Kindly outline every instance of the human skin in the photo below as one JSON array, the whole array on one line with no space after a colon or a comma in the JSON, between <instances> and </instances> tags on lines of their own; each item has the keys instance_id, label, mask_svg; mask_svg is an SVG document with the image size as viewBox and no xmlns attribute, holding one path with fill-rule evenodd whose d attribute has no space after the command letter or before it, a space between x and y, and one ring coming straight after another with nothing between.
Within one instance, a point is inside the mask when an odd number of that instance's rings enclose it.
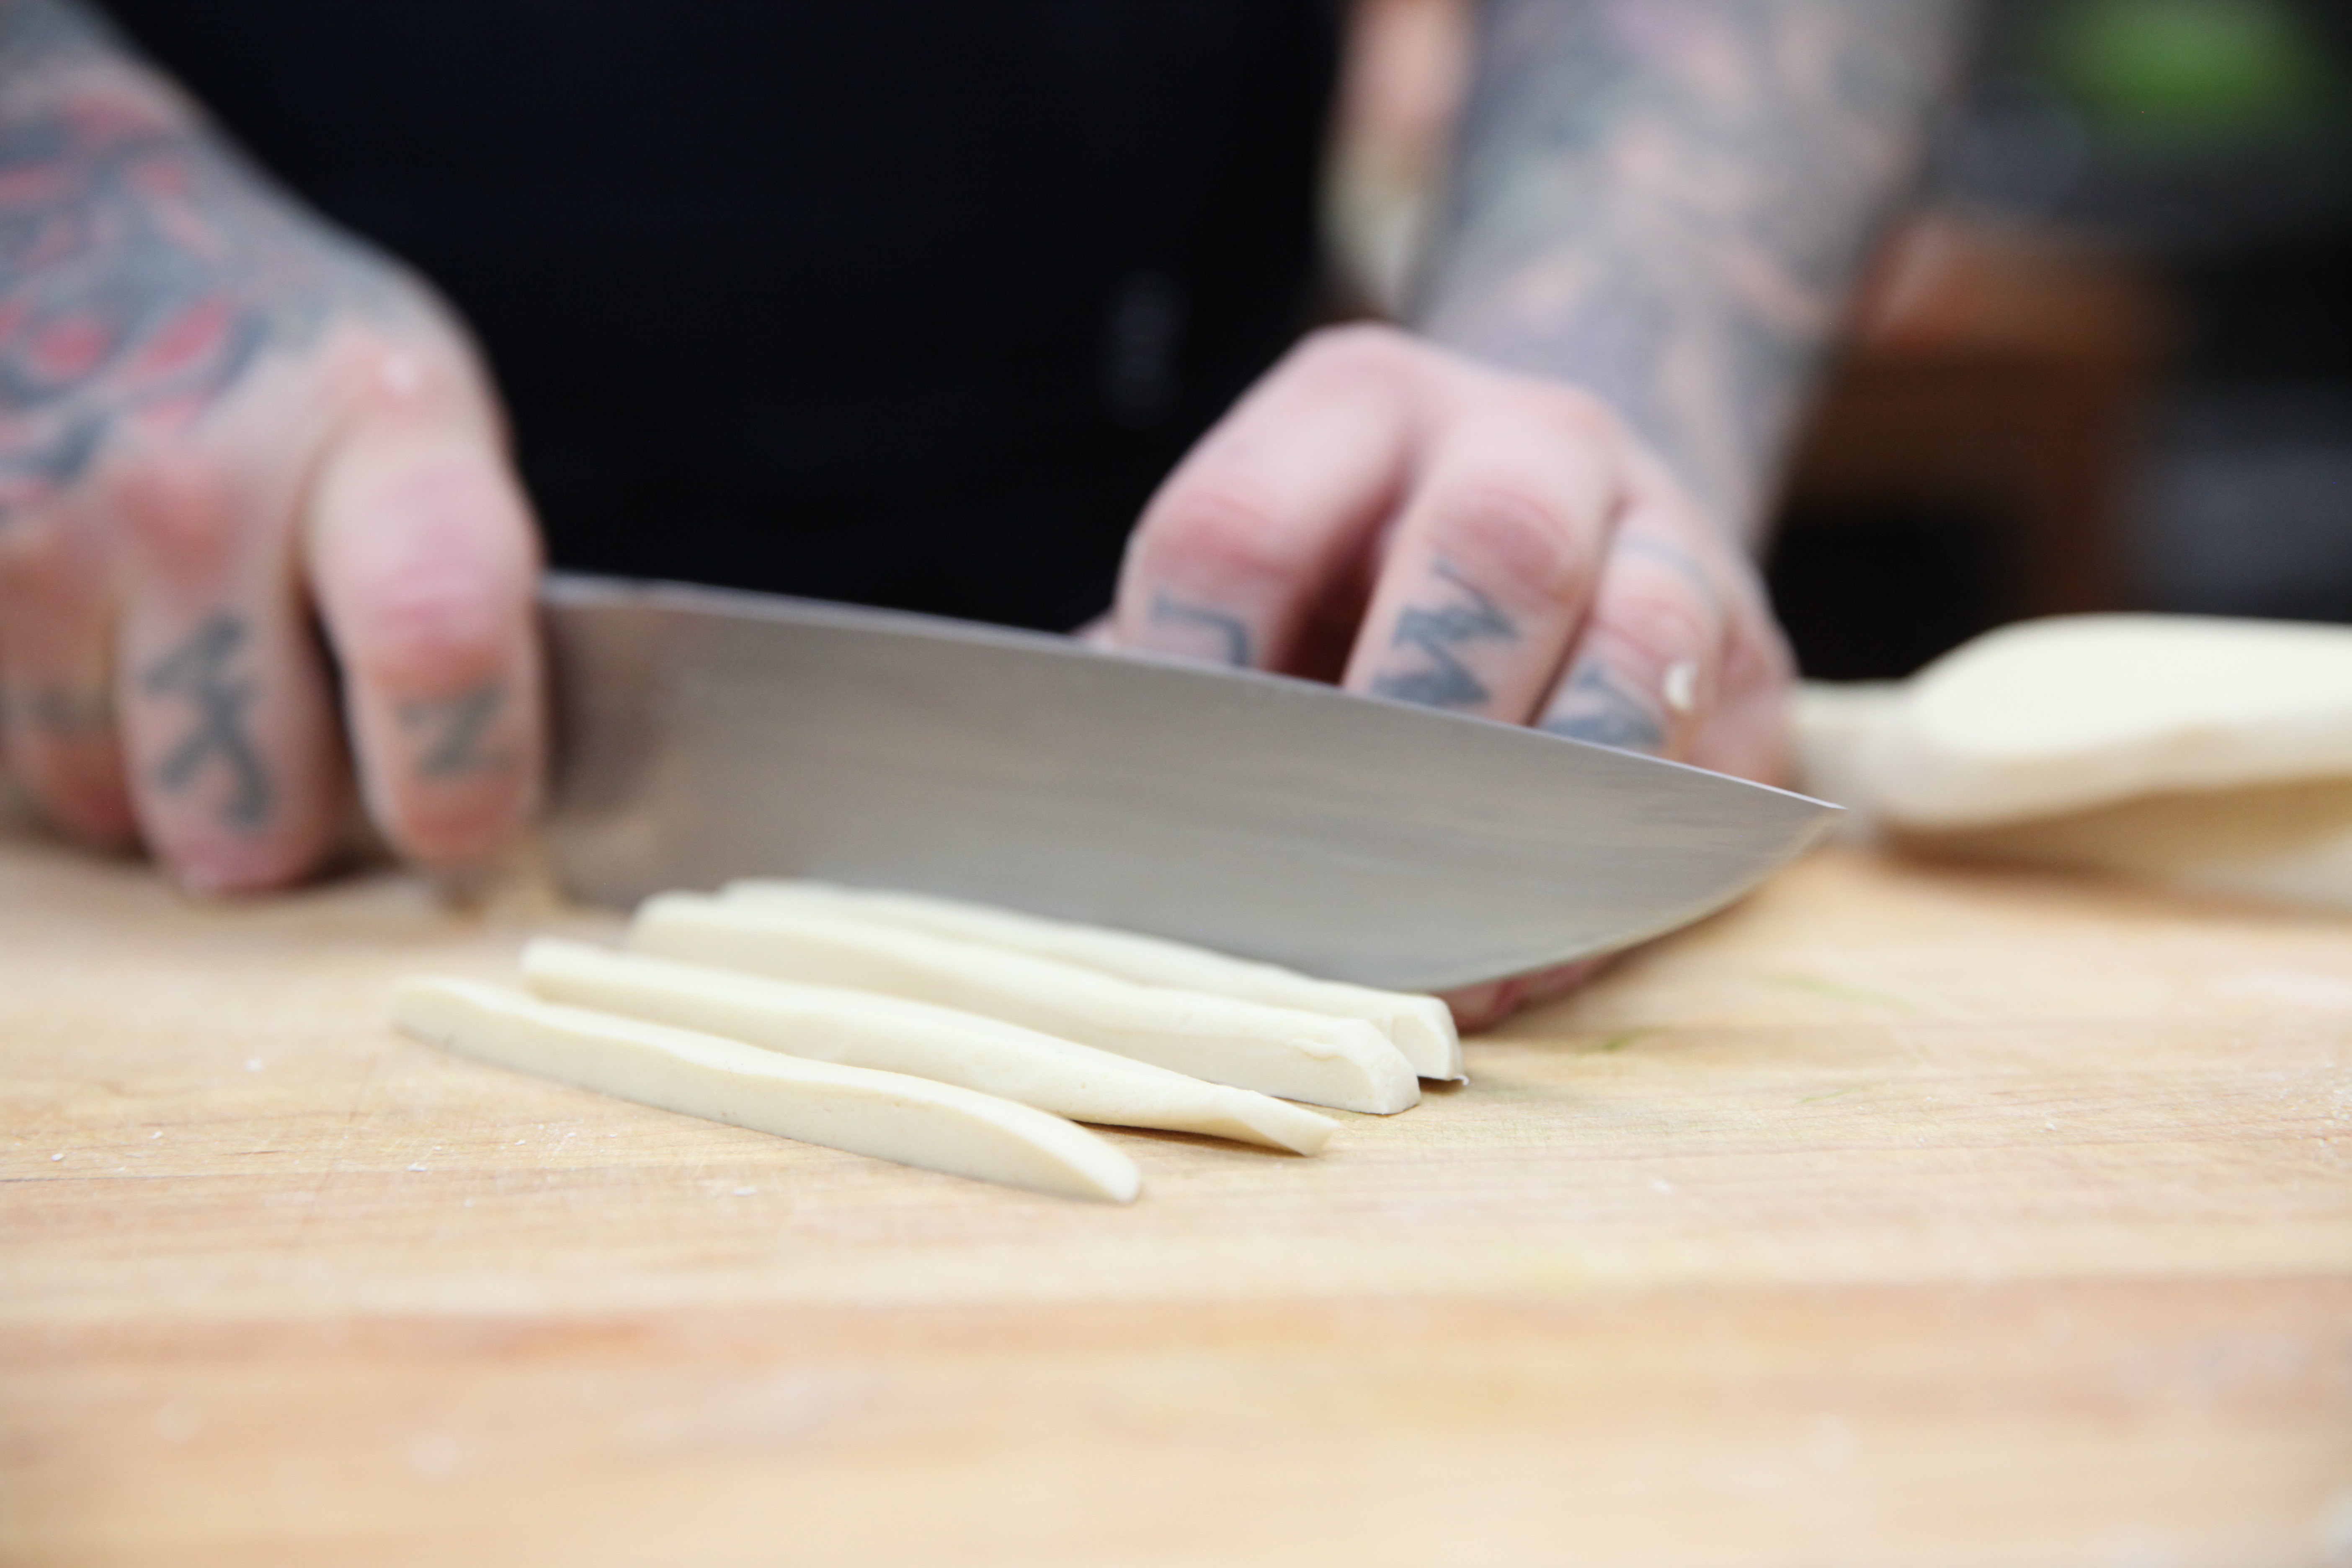
<instances>
[{"instance_id":1,"label":"human skin","mask_svg":"<svg viewBox=\"0 0 2352 1568\"><path fill-rule=\"evenodd\" d=\"M1454 710L1771 782L1784 773L1790 659L1753 561L1783 448L1869 242L1915 167L1924 121L1951 61L1965 14L1957 0L1494 0L1484 8L1446 216L1408 330L1353 325L1313 335L1249 392L1163 483L1132 538L1104 642L1339 680L1350 689ZM1589 962L1451 997L1465 1028L1568 988L1593 972Z\"/></svg>"},{"instance_id":2,"label":"human skin","mask_svg":"<svg viewBox=\"0 0 2352 1568\"><path fill-rule=\"evenodd\" d=\"M276 886L305 876L332 853L346 827L354 781L386 838L414 861L457 866L490 856L533 809L542 761L540 664L530 612L540 549L488 384L462 332L415 278L310 216L209 132L197 111L85 13L52 0L0 0L0 712L7 769L55 824L100 846L142 844L185 886L215 892Z\"/></svg>"},{"instance_id":3,"label":"human skin","mask_svg":"<svg viewBox=\"0 0 2352 1568\"><path fill-rule=\"evenodd\" d=\"M1875 220L1902 184L1955 30L1956 0L1497 0L1486 8L1448 218L1410 330L1361 326L1315 335L1270 373L1176 469L1138 524L1106 637L1115 644L1343 679L1349 686L1769 778L1779 770L1788 660L1747 555L1787 430ZM68 0L0 0L0 677L6 764L54 821L98 843L142 842L184 884L228 891L296 880L332 852L354 776L385 837L415 860L455 865L487 858L530 814L541 768L541 699L530 598L538 547L489 391L461 331L417 279L309 215L206 132L198 111Z\"/></svg>"},{"instance_id":4,"label":"human skin","mask_svg":"<svg viewBox=\"0 0 2352 1568\"><path fill-rule=\"evenodd\" d=\"M1759 537L1782 449L1868 244L1915 165L1922 125L1956 44L1960 7L1945 0L1496 0L1485 7L1447 216L1408 330L1357 324L1315 334L1267 374L1185 458L1150 504L1131 542L1108 637L1122 646L1341 679L1349 687L1769 778L1783 765L1780 705L1790 670L1747 547Z\"/></svg>"}]
</instances>

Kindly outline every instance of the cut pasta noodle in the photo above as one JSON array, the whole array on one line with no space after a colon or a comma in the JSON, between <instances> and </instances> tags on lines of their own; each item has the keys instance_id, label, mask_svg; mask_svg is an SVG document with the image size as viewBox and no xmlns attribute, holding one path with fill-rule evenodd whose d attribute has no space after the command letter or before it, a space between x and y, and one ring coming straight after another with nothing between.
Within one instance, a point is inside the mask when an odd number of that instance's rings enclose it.
<instances>
[{"instance_id":1,"label":"cut pasta noodle","mask_svg":"<svg viewBox=\"0 0 2352 1568\"><path fill-rule=\"evenodd\" d=\"M644 1104L910 1165L1050 1193L1126 1203L1137 1196L1141 1180L1132 1163L1092 1132L1049 1112L960 1087L901 1074L793 1058L738 1041L658 1024L541 1001L518 992L467 980L425 976L407 981L395 993L392 1009L394 1024L414 1037L481 1060Z\"/></svg>"},{"instance_id":2,"label":"cut pasta noodle","mask_svg":"<svg viewBox=\"0 0 2352 1568\"><path fill-rule=\"evenodd\" d=\"M1085 1121L1202 1133L1310 1154L1321 1150L1335 1127L1328 1118L1262 1094L1215 1084L978 1015L887 995L777 980L747 973L542 938L529 944L521 961L527 986L541 997L693 1029L806 1058L908 1074L961 1086Z\"/></svg>"},{"instance_id":3,"label":"cut pasta noodle","mask_svg":"<svg viewBox=\"0 0 2352 1568\"><path fill-rule=\"evenodd\" d=\"M1399 1049L1371 1024L1200 993L1142 985L1076 965L908 929L689 894L664 894L642 904L630 928L629 944L638 951L806 983L872 991L970 1011L1220 1084L1340 1109L1386 1114L1406 1110L1419 1100L1418 1077Z\"/></svg>"},{"instance_id":4,"label":"cut pasta noodle","mask_svg":"<svg viewBox=\"0 0 2352 1568\"><path fill-rule=\"evenodd\" d=\"M1465 1078L1458 1032L1448 1006L1436 997L1323 980L1272 964L1244 960L1186 943L927 895L865 889L800 879L749 879L729 883L720 897L745 904L866 919L1070 963L1143 984L1197 991L1268 1005L1369 1021L1398 1047L1421 1078L1459 1081Z\"/></svg>"}]
</instances>

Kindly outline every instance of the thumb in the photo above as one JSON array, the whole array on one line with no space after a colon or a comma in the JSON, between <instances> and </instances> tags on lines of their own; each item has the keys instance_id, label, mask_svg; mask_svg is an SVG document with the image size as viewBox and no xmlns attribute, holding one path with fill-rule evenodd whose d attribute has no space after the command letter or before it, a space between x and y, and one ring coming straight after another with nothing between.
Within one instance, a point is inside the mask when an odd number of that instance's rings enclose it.
<instances>
[{"instance_id":1,"label":"thumb","mask_svg":"<svg viewBox=\"0 0 2352 1568\"><path fill-rule=\"evenodd\" d=\"M526 500L481 405L459 399L434 409L362 410L331 446L313 480L306 510L307 569L328 637L341 665L346 714L364 797L376 825L402 854L425 864L460 865L489 857L529 818L539 799L546 736L534 594L541 552Z\"/></svg>"}]
</instances>

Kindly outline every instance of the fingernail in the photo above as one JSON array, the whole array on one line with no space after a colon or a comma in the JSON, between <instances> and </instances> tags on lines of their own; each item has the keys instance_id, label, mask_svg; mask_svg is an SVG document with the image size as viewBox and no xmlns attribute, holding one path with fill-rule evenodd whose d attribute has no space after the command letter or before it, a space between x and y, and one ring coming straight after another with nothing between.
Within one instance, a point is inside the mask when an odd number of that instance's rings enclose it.
<instances>
[{"instance_id":1,"label":"fingernail","mask_svg":"<svg viewBox=\"0 0 2352 1568\"><path fill-rule=\"evenodd\" d=\"M1677 715L1688 717L1696 709L1698 668L1696 661L1683 660L1671 665L1664 673L1662 683L1662 695L1666 707Z\"/></svg>"}]
</instances>

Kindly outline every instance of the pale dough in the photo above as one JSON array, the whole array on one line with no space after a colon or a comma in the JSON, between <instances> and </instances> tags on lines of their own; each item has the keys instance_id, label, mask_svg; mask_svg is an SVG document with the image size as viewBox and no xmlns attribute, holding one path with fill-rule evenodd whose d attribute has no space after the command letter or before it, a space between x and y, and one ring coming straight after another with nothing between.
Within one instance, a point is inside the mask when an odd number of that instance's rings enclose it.
<instances>
[{"instance_id":1,"label":"pale dough","mask_svg":"<svg viewBox=\"0 0 2352 1568\"><path fill-rule=\"evenodd\" d=\"M2180 888L2352 910L2352 628L2182 616L2104 616L2053 618L2000 629L1955 650L1906 683L1803 686L1794 705L1801 790L1850 807L1847 827L1917 854L2106 871Z\"/></svg>"},{"instance_id":2,"label":"pale dough","mask_svg":"<svg viewBox=\"0 0 2352 1568\"><path fill-rule=\"evenodd\" d=\"M414 1037L489 1062L633 1101L902 1163L1051 1193L1124 1203L1135 1198L1141 1184L1134 1163L1095 1134L1049 1112L931 1079L794 1058L711 1035L536 1000L519 992L467 980L430 977L405 981L393 998L393 1021Z\"/></svg>"},{"instance_id":3,"label":"pale dough","mask_svg":"<svg viewBox=\"0 0 2352 1568\"><path fill-rule=\"evenodd\" d=\"M2326 780L2228 790L2149 795L2053 817L1934 834L1897 834L1893 842L1914 852L1937 857L2056 867L2128 876L2194 892L2218 893L2352 912L2352 780Z\"/></svg>"},{"instance_id":4,"label":"pale dough","mask_svg":"<svg viewBox=\"0 0 2352 1568\"><path fill-rule=\"evenodd\" d=\"M1423 1079L1461 1081L1465 1078L1458 1033L1450 1010L1439 998L1318 979L1275 965L1247 961L1185 943L927 895L852 889L810 880L751 879L730 883L721 892L725 900L860 917L1053 959L1144 984L1202 992L1280 1007L1367 1020L1391 1038Z\"/></svg>"},{"instance_id":5,"label":"pale dough","mask_svg":"<svg viewBox=\"0 0 2352 1568\"><path fill-rule=\"evenodd\" d=\"M1866 842L1876 834L1873 798L1864 780L1862 762L1878 729L1899 706L1906 687L1895 681L1837 683L1808 681L1799 684L1790 705L1798 793L1846 807L1831 829L1833 836L1850 842Z\"/></svg>"},{"instance_id":6,"label":"pale dough","mask_svg":"<svg viewBox=\"0 0 2352 1568\"><path fill-rule=\"evenodd\" d=\"M543 999L614 1012L711 1034L806 1058L913 1075L994 1095L1079 1121L1202 1133L1312 1154L1323 1148L1336 1125L1326 1116L1248 1090L1218 1085L979 1015L896 997L778 980L731 970L541 938L525 947L521 963L527 986Z\"/></svg>"},{"instance_id":7,"label":"pale dough","mask_svg":"<svg viewBox=\"0 0 2352 1568\"><path fill-rule=\"evenodd\" d=\"M2095 615L2026 622L1980 637L1923 670L1872 729L1854 759L1853 800L1885 822L1906 829L1971 828L2072 812L2145 795L2352 776L2352 628L2185 616Z\"/></svg>"},{"instance_id":8,"label":"pale dough","mask_svg":"<svg viewBox=\"0 0 2352 1568\"><path fill-rule=\"evenodd\" d=\"M1385 1114L1406 1110L1420 1099L1418 1078L1399 1049L1371 1024L1197 993L1139 984L1072 964L903 928L687 894L664 894L639 907L628 940L639 951L807 983L877 992L978 1013L1200 1079L1310 1103Z\"/></svg>"}]
</instances>

